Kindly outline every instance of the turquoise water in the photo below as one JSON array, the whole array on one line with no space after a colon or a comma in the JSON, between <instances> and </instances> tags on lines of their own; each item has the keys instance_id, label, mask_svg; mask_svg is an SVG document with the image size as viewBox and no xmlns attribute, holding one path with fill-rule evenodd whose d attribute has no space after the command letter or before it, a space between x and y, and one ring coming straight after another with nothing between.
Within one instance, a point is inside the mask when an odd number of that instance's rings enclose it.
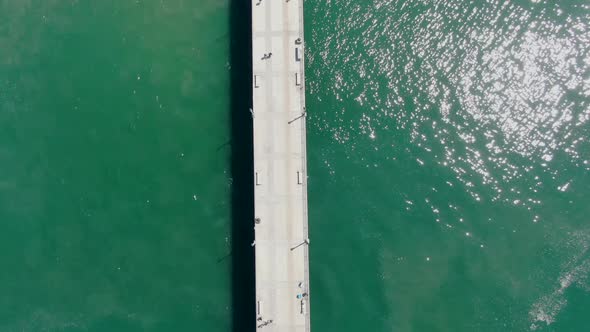
<instances>
[{"instance_id":1,"label":"turquoise water","mask_svg":"<svg viewBox=\"0 0 590 332\"><path fill-rule=\"evenodd\" d=\"M228 331L231 326L231 259L223 259L231 250L230 150L229 75L229 38L228 5L213 1L192 4L184 1L7 1L0 2L0 254L0 331L190 331Z\"/></svg>"},{"instance_id":2,"label":"turquoise water","mask_svg":"<svg viewBox=\"0 0 590 332\"><path fill-rule=\"evenodd\" d=\"M306 1L309 129L311 268L313 294L313 327L320 331L587 331L590 300L590 229L589 225L590 163L590 6L581 1L384 1L333 1Z\"/></svg>"},{"instance_id":3,"label":"turquoise water","mask_svg":"<svg viewBox=\"0 0 590 332\"><path fill-rule=\"evenodd\" d=\"M307 87L312 310L313 331L585 331L590 300L590 208L586 202L590 192L590 7L582 1L485 1L477 2L453 1L306 1ZM238 1L7 1L0 2L0 295L0 331L249 331L251 311L251 166L248 121L248 6Z\"/></svg>"}]
</instances>

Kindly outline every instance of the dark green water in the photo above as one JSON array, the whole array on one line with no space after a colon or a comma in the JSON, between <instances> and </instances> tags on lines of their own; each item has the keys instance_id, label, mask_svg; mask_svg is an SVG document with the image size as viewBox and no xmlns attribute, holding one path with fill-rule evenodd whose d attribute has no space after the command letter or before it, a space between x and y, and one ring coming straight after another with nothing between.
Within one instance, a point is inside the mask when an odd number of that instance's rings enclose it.
<instances>
[{"instance_id":1,"label":"dark green water","mask_svg":"<svg viewBox=\"0 0 590 332\"><path fill-rule=\"evenodd\" d=\"M309 137L312 324L314 331L587 331L590 302L590 207L587 203L590 191L590 7L582 1L479 1L305 1ZM249 215L247 118L234 112L248 105L247 65L247 9L233 1L40 1L0 0L0 331L233 331L246 331L243 313L248 313L248 236L235 236L250 229L235 216Z\"/></svg>"}]
</instances>

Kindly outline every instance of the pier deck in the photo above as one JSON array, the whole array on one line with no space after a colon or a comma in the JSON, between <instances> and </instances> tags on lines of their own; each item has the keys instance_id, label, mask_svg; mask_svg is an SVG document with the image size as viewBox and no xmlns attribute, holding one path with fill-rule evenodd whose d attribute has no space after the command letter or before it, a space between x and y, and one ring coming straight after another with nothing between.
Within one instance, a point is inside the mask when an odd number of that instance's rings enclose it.
<instances>
[{"instance_id":1,"label":"pier deck","mask_svg":"<svg viewBox=\"0 0 590 332\"><path fill-rule=\"evenodd\" d=\"M254 135L255 227L256 295L257 330L273 332L310 332L308 237L305 102L303 28L303 0L252 0L253 100L252 110Z\"/></svg>"}]
</instances>

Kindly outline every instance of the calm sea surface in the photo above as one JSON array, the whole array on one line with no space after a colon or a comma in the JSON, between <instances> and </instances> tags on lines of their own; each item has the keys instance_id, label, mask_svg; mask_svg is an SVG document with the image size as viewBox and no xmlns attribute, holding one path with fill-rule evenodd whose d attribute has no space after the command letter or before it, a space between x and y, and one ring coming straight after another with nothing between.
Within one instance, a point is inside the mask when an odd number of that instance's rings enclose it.
<instances>
[{"instance_id":1,"label":"calm sea surface","mask_svg":"<svg viewBox=\"0 0 590 332\"><path fill-rule=\"evenodd\" d=\"M230 222L229 113L229 18L227 1L205 1L40 1L0 0L0 332L11 331L229 331L231 326L230 259L223 259L230 251Z\"/></svg>"},{"instance_id":2,"label":"calm sea surface","mask_svg":"<svg viewBox=\"0 0 590 332\"><path fill-rule=\"evenodd\" d=\"M311 253L312 321L314 331L585 331L589 328L590 280L590 5L583 1L466 1L306 0L306 16ZM230 0L61 1L4 0L0 2L0 331L20 331L232 331L232 303L232 248L231 85Z\"/></svg>"}]
</instances>

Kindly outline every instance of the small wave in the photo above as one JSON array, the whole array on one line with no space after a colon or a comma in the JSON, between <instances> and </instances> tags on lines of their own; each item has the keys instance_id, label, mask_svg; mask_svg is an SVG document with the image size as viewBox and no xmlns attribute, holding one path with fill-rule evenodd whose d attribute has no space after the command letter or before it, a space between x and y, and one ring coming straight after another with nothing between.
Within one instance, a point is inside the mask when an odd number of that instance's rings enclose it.
<instances>
[{"instance_id":1,"label":"small wave","mask_svg":"<svg viewBox=\"0 0 590 332\"><path fill-rule=\"evenodd\" d=\"M559 286L554 289L551 293L542 297L536 302L532 306L529 312L532 322L530 329L534 331L538 329L543 322L547 326L555 322L559 313L564 309L568 302L565 292L570 286L575 285L583 289L588 289L587 281L590 270L590 258L587 254L590 246L590 234L582 233L575 233L573 236L574 240L568 245L577 245L579 254L575 255L565 267L565 272L560 275L558 279Z\"/></svg>"}]
</instances>

